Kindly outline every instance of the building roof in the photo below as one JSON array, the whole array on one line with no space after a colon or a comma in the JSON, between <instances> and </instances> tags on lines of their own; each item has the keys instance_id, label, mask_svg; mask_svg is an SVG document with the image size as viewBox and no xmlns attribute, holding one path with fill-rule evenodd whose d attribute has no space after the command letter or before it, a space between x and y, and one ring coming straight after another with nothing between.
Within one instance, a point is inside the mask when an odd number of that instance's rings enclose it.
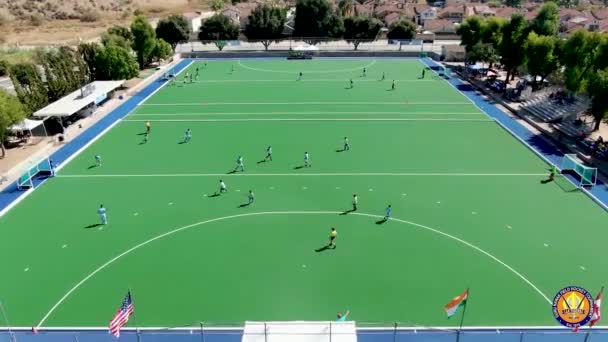
<instances>
[{"instance_id":1,"label":"building roof","mask_svg":"<svg viewBox=\"0 0 608 342\"><path fill-rule=\"evenodd\" d=\"M75 91L39 110L32 115L39 117L58 116L69 116L74 114L92 104L95 104L99 98L104 96L122 85L126 81L122 80L117 81L96 81L89 84L93 86L93 89L91 93L81 98L81 88Z\"/></svg>"},{"instance_id":2,"label":"building roof","mask_svg":"<svg viewBox=\"0 0 608 342\"><path fill-rule=\"evenodd\" d=\"M450 15L454 13L458 13L464 15L465 11L465 6L459 5L455 5L457 6L448 6L439 11L438 15L441 16Z\"/></svg>"},{"instance_id":3,"label":"building roof","mask_svg":"<svg viewBox=\"0 0 608 342\"><path fill-rule=\"evenodd\" d=\"M401 15L398 13L389 13L384 19L385 22L387 26L389 26L400 19Z\"/></svg>"},{"instance_id":4,"label":"building roof","mask_svg":"<svg viewBox=\"0 0 608 342\"><path fill-rule=\"evenodd\" d=\"M495 15L499 17L508 19L509 18L514 14L520 12L520 10L516 8L510 7L508 7L504 6L506 7L501 7L496 9L495 11Z\"/></svg>"},{"instance_id":5,"label":"building roof","mask_svg":"<svg viewBox=\"0 0 608 342\"><path fill-rule=\"evenodd\" d=\"M594 17L599 20L601 20L608 19L608 8L604 8L600 9L592 10L591 12L593 16Z\"/></svg>"},{"instance_id":6,"label":"building roof","mask_svg":"<svg viewBox=\"0 0 608 342\"><path fill-rule=\"evenodd\" d=\"M455 29L454 23L448 20L438 19L434 19L436 20L428 20L424 22L424 30L430 31L435 33L436 32L453 32Z\"/></svg>"}]
</instances>

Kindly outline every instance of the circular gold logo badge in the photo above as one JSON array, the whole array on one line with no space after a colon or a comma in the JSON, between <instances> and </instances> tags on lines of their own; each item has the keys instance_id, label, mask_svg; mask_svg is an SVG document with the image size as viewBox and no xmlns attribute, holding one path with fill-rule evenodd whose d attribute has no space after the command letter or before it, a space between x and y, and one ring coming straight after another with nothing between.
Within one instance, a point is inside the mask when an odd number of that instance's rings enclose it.
<instances>
[{"instance_id":1,"label":"circular gold logo badge","mask_svg":"<svg viewBox=\"0 0 608 342\"><path fill-rule=\"evenodd\" d=\"M591 319L593 302L593 298L587 290L581 287L573 286L562 288L555 296L552 305L553 315L560 324L570 328L577 328L586 324Z\"/></svg>"}]
</instances>

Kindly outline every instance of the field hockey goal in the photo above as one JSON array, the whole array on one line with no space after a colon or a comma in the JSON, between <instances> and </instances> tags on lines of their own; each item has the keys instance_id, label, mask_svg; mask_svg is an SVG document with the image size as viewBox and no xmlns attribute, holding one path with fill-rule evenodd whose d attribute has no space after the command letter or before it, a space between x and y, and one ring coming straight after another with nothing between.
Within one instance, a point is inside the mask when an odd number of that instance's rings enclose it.
<instances>
[{"instance_id":1,"label":"field hockey goal","mask_svg":"<svg viewBox=\"0 0 608 342\"><path fill-rule=\"evenodd\" d=\"M22 190L26 190L35 187L36 181L50 177L54 175L54 167L51 160L47 156L41 160L37 162L28 165L20 172L20 176L17 180L17 185L18 189Z\"/></svg>"},{"instance_id":2,"label":"field hockey goal","mask_svg":"<svg viewBox=\"0 0 608 342\"><path fill-rule=\"evenodd\" d=\"M586 186L591 187L595 186L597 177L597 168L589 167L584 164L575 154L567 154L563 157L560 168L563 173L567 172L572 174L576 177L579 182L578 186Z\"/></svg>"},{"instance_id":3,"label":"field hockey goal","mask_svg":"<svg viewBox=\"0 0 608 342\"><path fill-rule=\"evenodd\" d=\"M242 339L242 342L356 342L357 338L355 322L351 321L344 322L322 321L292 321L278 322L246 322Z\"/></svg>"}]
</instances>

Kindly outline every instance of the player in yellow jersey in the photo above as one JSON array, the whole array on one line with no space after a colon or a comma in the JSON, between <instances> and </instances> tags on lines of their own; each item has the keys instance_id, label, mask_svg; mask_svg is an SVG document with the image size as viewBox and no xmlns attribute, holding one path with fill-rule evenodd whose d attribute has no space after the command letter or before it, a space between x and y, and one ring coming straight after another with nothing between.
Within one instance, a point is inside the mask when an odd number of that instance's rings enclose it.
<instances>
[{"instance_id":1,"label":"player in yellow jersey","mask_svg":"<svg viewBox=\"0 0 608 342\"><path fill-rule=\"evenodd\" d=\"M335 241L338 235L337 231L333 226L331 229L330 237L330 241L328 247L334 249L336 248L336 244Z\"/></svg>"}]
</instances>

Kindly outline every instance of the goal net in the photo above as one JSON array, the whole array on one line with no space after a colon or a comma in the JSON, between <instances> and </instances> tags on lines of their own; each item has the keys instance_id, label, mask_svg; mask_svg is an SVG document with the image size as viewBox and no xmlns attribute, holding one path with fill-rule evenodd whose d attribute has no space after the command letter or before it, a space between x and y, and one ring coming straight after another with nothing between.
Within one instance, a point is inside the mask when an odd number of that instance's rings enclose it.
<instances>
[{"instance_id":1,"label":"goal net","mask_svg":"<svg viewBox=\"0 0 608 342\"><path fill-rule=\"evenodd\" d=\"M38 162L28 166L25 170L21 172L17 182L18 189L22 190L26 190L35 187L35 181L39 179L47 178L54 175L54 169L51 160L47 157Z\"/></svg>"},{"instance_id":2,"label":"goal net","mask_svg":"<svg viewBox=\"0 0 608 342\"><path fill-rule=\"evenodd\" d=\"M577 175L580 180L579 186L588 186L592 187L596 184L597 172L597 168L594 168L586 166L583 163L575 154L566 154L562 160L561 167L562 173L565 171L569 171Z\"/></svg>"},{"instance_id":3,"label":"goal net","mask_svg":"<svg viewBox=\"0 0 608 342\"><path fill-rule=\"evenodd\" d=\"M345 322L321 321L291 321L287 322L246 322L243 335L242 342L356 342L357 338L355 322L349 321Z\"/></svg>"}]
</instances>

